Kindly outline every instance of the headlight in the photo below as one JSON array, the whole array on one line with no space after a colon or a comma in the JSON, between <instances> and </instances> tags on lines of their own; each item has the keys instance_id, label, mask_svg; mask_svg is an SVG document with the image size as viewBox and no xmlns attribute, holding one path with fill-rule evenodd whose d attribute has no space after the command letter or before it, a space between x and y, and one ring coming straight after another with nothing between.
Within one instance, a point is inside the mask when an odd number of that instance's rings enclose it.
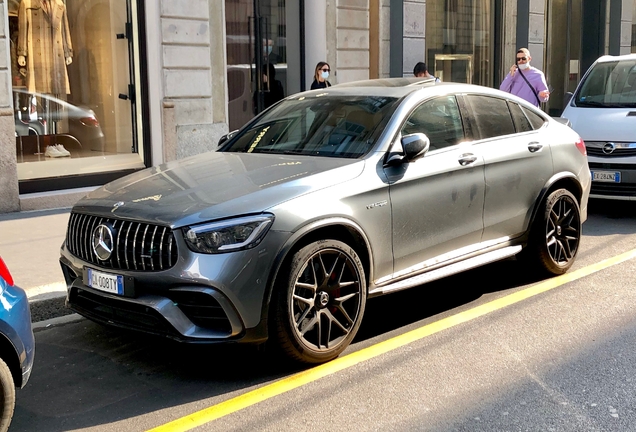
<instances>
[{"instance_id":1,"label":"headlight","mask_svg":"<svg viewBox=\"0 0 636 432\"><path fill-rule=\"evenodd\" d=\"M230 252L252 248L259 244L271 226L274 220L274 216L270 214L244 217L189 227L184 228L184 236L187 244L190 249L196 252L211 254Z\"/></svg>"}]
</instances>

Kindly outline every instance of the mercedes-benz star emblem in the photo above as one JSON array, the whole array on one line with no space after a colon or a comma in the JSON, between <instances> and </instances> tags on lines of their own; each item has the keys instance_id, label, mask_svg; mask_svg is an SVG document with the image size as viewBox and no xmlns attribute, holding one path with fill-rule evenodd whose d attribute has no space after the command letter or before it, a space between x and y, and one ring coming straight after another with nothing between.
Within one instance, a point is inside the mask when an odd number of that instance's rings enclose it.
<instances>
[{"instance_id":1,"label":"mercedes-benz star emblem","mask_svg":"<svg viewBox=\"0 0 636 432\"><path fill-rule=\"evenodd\" d=\"M611 154L615 151L616 147L615 143L611 142L607 142L603 147L603 153L607 154Z\"/></svg>"},{"instance_id":2,"label":"mercedes-benz star emblem","mask_svg":"<svg viewBox=\"0 0 636 432\"><path fill-rule=\"evenodd\" d=\"M321 307L325 307L328 305L329 301L329 295L325 292L321 292L319 295L319 299L320 305Z\"/></svg>"},{"instance_id":3,"label":"mercedes-benz star emblem","mask_svg":"<svg viewBox=\"0 0 636 432\"><path fill-rule=\"evenodd\" d=\"M100 224L94 229L92 237L92 247L94 252L100 261L104 261L108 260L111 256L113 249L114 243L113 238L113 234L111 229L108 225Z\"/></svg>"}]
</instances>

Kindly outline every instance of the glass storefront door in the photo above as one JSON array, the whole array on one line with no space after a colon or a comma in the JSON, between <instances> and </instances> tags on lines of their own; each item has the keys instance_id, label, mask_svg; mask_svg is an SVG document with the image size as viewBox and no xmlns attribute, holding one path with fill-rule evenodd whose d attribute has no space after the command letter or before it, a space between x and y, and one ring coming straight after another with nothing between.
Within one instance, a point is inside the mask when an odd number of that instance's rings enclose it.
<instances>
[{"instance_id":1,"label":"glass storefront door","mask_svg":"<svg viewBox=\"0 0 636 432\"><path fill-rule=\"evenodd\" d=\"M45 179L116 171L144 167L138 127L140 93L134 90L140 74L136 64L137 29L136 0L10 0L9 5L9 19L13 100L15 112L15 130L19 180Z\"/></svg>"},{"instance_id":2,"label":"glass storefront door","mask_svg":"<svg viewBox=\"0 0 636 432\"><path fill-rule=\"evenodd\" d=\"M238 129L257 114L290 93L298 90L289 85L288 56L288 28L286 23L289 7L286 0L225 0L226 14L227 74L229 98L228 108L230 130Z\"/></svg>"},{"instance_id":3,"label":"glass storefront door","mask_svg":"<svg viewBox=\"0 0 636 432\"><path fill-rule=\"evenodd\" d=\"M494 49L493 42L494 31L493 0L427 0L426 5L426 61L430 73L438 77L443 81L470 83L490 86L494 85L493 80Z\"/></svg>"}]
</instances>

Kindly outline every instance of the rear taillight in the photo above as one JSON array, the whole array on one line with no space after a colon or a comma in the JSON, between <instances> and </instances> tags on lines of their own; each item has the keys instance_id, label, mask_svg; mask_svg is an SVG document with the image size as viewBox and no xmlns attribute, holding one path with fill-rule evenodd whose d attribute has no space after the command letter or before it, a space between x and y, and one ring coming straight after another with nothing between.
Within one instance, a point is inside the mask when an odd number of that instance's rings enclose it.
<instances>
[{"instance_id":1,"label":"rear taillight","mask_svg":"<svg viewBox=\"0 0 636 432\"><path fill-rule=\"evenodd\" d=\"M575 144L577 148L581 153L583 155L587 155L585 144L582 138L579 137Z\"/></svg>"},{"instance_id":2,"label":"rear taillight","mask_svg":"<svg viewBox=\"0 0 636 432\"><path fill-rule=\"evenodd\" d=\"M6 281L8 285L13 286L14 284L12 277L7 267L1 257L0 260L0 277L1 277Z\"/></svg>"},{"instance_id":3,"label":"rear taillight","mask_svg":"<svg viewBox=\"0 0 636 432\"><path fill-rule=\"evenodd\" d=\"M85 118L80 118L80 122L84 125L87 126L98 127L99 125L99 123L95 117L83 117Z\"/></svg>"}]
</instances>

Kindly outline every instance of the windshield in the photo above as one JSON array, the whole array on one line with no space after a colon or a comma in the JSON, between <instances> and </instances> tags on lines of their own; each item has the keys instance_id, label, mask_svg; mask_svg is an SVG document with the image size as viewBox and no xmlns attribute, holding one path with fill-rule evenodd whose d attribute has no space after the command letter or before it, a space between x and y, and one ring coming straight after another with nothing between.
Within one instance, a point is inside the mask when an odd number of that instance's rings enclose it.
<instances>
[{"instance_id":1,"label":"windshield","mask_svg":"<svg viewBox=\"0 0 636 432\"><path fill-rule=\"evenodd\" d=\"M285 100L268 111L254 123L227 144L221 151L230 152L293 154L349 158L357 158L367 153L373 146L375 141L397 105L397 98L387 97L329 95L323 93L309 96L301 94L292 99Z\"/></svg>"},{"instance_id":2,"label":"windshield","mask_svg":"<svg viewBox=\"0 0 636 432\"><path fill-rule=\"evenodd\" d=\"M577 93L575 97L575 105L582 107L596 107L619 108L627 107L631 108L636 107L636 60L623 60L620 61L597 63L588 75Z\"/></svg>"}]
</instances>

